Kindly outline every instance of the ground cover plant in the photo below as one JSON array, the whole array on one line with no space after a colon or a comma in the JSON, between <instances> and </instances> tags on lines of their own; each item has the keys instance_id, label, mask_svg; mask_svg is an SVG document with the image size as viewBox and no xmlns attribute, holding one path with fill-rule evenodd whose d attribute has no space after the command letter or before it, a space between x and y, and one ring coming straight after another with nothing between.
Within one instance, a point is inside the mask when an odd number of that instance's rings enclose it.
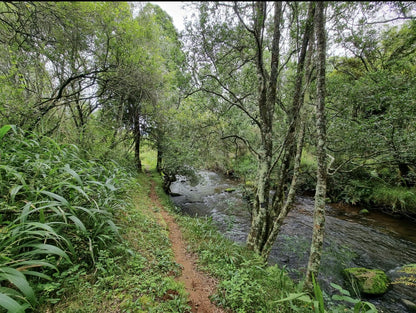
<instances>
[{"instance_id":1,"label":"ground cover plant","mask_svg":"<svg viewBox=\"0 0 416 313\"><path fill-rule=\"evenodd\" d=\"M0 131L0 231L0 307L13 312L33 309L44 302L55 302L59 300L59 293L62 292L61 279L78 272L96 270L103 250L112 253L112 247L121 240L118 229L114 222L114 213L122 208L121 195L125 192L124 187L133 177L113 161L104 162L86 157L86 152L81 150L74 145L62 145L48 137L42 137L34 133L26 133L12 126L3 126Z\"/></svg>"}]
</instances>

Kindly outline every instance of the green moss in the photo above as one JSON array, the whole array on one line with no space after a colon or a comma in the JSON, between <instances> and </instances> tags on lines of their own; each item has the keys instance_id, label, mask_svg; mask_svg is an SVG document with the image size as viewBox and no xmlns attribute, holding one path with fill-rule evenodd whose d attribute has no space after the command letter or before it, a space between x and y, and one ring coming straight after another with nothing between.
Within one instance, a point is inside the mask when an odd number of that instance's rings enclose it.
<instances>
[{"instance_id":1,"label":"green moss","mask_svg":"<svg viewBox=\"0 0 416 313\"><path fill-rule=\"evenodd\" d=\"M389 286L389 280L386 274L382 270L361 268L348 268L343 271L343 275L354 290L356 286L361 294L378 295L384 294L387 290Z\"/></svg>"}]
</instances>

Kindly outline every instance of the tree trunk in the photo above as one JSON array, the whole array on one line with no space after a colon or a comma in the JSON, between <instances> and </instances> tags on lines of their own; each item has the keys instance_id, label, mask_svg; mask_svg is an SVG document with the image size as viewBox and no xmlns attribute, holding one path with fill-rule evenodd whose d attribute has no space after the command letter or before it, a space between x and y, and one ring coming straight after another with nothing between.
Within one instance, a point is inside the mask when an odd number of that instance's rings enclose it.
<instances>
[{"instance_id":1,"label":"tree trunk","mask_svg":"<svg viewBox=\"0 0 416 313\"><path fill-rule=\"evenodd\" d=\"M140 150L141 136L140 127L138 124L135 128L134 133L135 155L137 171L142 172L142 167L140 155Z\"/></svg>"},{"instance_id":2,"label":"tree trunk","mask_svg":"<svg viewBox=\"0 0 416 313\"><path fill-rule=\"evenodd\" d=\"M258 105L260 114L260 130L262 137L261 148L258 153L258 159L259 163L258 170L256 195L252 211L252 221L250 231L247 238L247 247L253 250L267 259L283 221L293 205L301 154L303 146L303 127L301 123L300 112L304 102L305 84L308 78L305 69L309 69L309 65L306 59L310 39L313 34L313 19L314 5L310 5L308 11L308 17L298 60L294 98L288 116L288 128L282 153L283 157L279 171L277 182L278 187L272 202L269 198L271 175L274 167L278 160L272 161L273 153L273 133L272 124L276 95L280 33L280 21L282 13L282 7L280 2L275 2L274 38L273 42L271 72L268 88L264 80L266 76L259 70L263 68L262 60L257 62L260 94ZM287 195L285 189L287 182L291 182Z\"/></svg>"},{"instance_id":3,"label":"tree trunk","mask_svg":"<svg viewBox=\"0 0 416 313\"><path fill-rule=\"evenodd\" d=\"M162 154L163 154L162 149L160 144L157 144L157 161L156 168L158 173L161 173L162 171L162 163L163 159Z\"/></svg>"},{"instance_id":4,"label":"tree trunk","mask_svg":"<svg viewBox=\"0 0 416 313\"><path fill-rule=\"evenodd\" d=\"M269 227L268 223L269 219L269 210L270 178L272 166L273 144L273 123L274 107L276 100L276 92L279 58L280 26L280 21L282 13L282 4L279 2L275 2L275 10L273 39L270 77L265 73L262 47L264 24L266 13L266 6L265 2L256 2L255 28L254 33L256 37L257 49L256 58L256 62L259 91L258 107L260 118L259 125L261 136L261 145L257 155L258 159L257 180L256 191L252 211L251 227L247 239L247 247L261 255L263 247L268 237Z\"/></svg>"},{"instance_id":5,"label":"tree trunk","mask_svg":"<svg viewBox=\"0 0 416 313\"><path fill-rule=\"evenodd\" d=\"M312 274L316 279L318 274L320 265L323 241L324 239L325 215L326 181L327 170L326 159L326 133L325 110L325 69L326 47L325 33L324 10L324 2L316 2L315 23L315 30L317 46L317 93L316 116L317 142L316 151L317 149L317 161L318 165L317 172L317 180L315 198L313 234L305 283L305 289L313 291Z\"/></svg>"}]
</instances>

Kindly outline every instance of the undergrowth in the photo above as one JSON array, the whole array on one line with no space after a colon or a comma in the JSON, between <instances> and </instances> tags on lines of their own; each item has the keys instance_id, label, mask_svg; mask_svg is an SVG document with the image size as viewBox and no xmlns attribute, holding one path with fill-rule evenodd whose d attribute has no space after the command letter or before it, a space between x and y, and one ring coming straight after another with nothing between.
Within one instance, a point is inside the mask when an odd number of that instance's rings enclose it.
<instances>
[{"instance_id":1,"label":"undergrowth","mask_svg":"<svg viewBox=\"0 0 416 313\"><path fill-rule=\"evenodd\" d=\"M24 133L13 126L3 126L0 130L0 267L0 307L11 312L35 310L40 304L57 302L60 298L59 293L62 289L62 279L68 276L97 269L103 250L112 255L120 241L118 229L114 222L114 214L123 208L121 198L125 191L125 187L132 179L131 174L113 161L102 162L91 158L85 158L77 146L60 144L49 137L41 137L34 133Z\"/></svg>"},{"instance_id":2,"label":"undergrowth","mask_svg":"<svg viewBox=\"0 0 416 313\"><path fill-rule=\"evenodd\" d=\"M66 300L53 307L53 312L65 313L116 312L169 312L174 313L189 312L190 308L187 302L187 296L184 286L176 281L175 277L180 274L180 267L174 260L166 229L157 222L157 212L159 208L154 208L148 196L150 184L146 175L140 174L136 183L131 185L130 198L126 207L117 218L123 240L123 246L128 253L113 257L103 254L100 265L95 273L85 276L77 283L73 285Z\"/></svg>"},{"instance_id":3,"label":"undergrowth","mask_svg":"<svg viewBox=\"0 0 416 313\"><path fill-rule=\"evenodd\" d=\"M48 137L41 137L34 133L24 133L13 126L3 126L0 131L0 312L181 312L186 312L188 307L182 286L178 285L174 278L179 269L173 259L166 233L155 221L154 212L149 212L147 178L138 181L134 170L125 168L114 161L97 160L74 145L60 143Z\"/></svg>"},{"instance_id":4,"label":"undergrowth","mask_svg":"<svg viewBox=\"0 0 416 313\"><path fill-rule=\"evenodd\" d=\"M190 311L186 292L183 285L174 279L182 271L174 259L166 228L158 222L159 209L149 197L151 178L157 182L157 190L165 208L172 212L180 225L190 249L198 254L200 268L219 279L218 290L212 297L213 302L233 312L325 312L322 293L309 296L303 294L302 285L294 282L288 277L287 272L276 265L268 266L259 256L222 236L209 219L187 217L179 214L163 191L161 178L155 171L150 153L143 165L152 172L152 178L121 166L113 161L96 160L74 145L63 145L50 138L22 132L8 125L0 130L0 312L57 312L61 313L120 312L160 312L185 313ZM351 312L342 306L337 306L329 312Z\"/></svg>"}]
</instances>

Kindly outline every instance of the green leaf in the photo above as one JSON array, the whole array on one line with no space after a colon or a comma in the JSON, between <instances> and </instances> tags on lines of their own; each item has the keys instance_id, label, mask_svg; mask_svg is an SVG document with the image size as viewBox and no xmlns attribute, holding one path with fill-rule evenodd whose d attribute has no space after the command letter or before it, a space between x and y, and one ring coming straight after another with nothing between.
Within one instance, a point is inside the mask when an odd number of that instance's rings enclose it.
<instances>
[{"instance_id":1,"label":"green leaf","mask_svg":"<svg viewBox=\"0 0 416 313\"><path fill-rule=\"evenodd\" d=\"M0 141L10 129L15 128L15 126L13 125L5 125L1 127L0 130Z\"/></svg>"},{"instance_id":2,"label":"green leaf","mask_svg":"<svg viewBox=\"0 0 416 313\"><path fill-rule=\"evenodd\" d=\"M22 184L22 185L26 185L26 183L24 179L23 175L13 168L9 166L5 165L0 165L0 169L3 169L7 172L5 173L9 173L16 177Z\"/></svg>"},{"instance_id":3,"label":"green leaf","mask_svg":"<svg viewBox=\"0 0 416 313\"><path fill-rule=\"evenodd\" d=\"M86 234L87 230L85 226L79 218L73 215L72 215L68 217L71 221L72 220L77 227L79 229Z\"/></svg>"},{"instance_id":4,"label":"green leaf","mask_svg":"<svg viewBox=\"0 0 416 313\"><path fill-rule=\"evenodd\" d=\"M69 164L65 164L64 169L64 171L71 175L82 187L83 184L82 179L80 177L73 169L71 169Z\"/></svg>"},{"instance_id":5,"label":"green leaf","mask_svg":"<svg viewBox=\"0 0 416 313\"><path fill-rule=\"evenodd\" d=\"M7 267L3 267L1 268L0 269L0 279L2 280L6 279L22 292L23 295L32 303L36 303L36 300L33 289L30 286L24 274L13 268Z\"/></svg>"},{"instance_id":6,"label":"green leaf","mask_svg":"<svg viewBox=\"0 0 416 313\"><path fill-rule=\"evenodd\" d=\"M80 193L88 200L90 200L89 196L85 193L85 191L79 186L77 186L70 184L69 183L68 187L76 190Z\"/></svg>"},{"instance_id":7,"label":"green leaf","mask_svg":"<svg viewBox=\"0 0 416 313\"><path fill-rule=\"evenodd\" d=\"M338 290L338 291L344 295L349 296L350 296L350 292L347 290L346 290L339 285L338 285L334 283L329 284L334 288Z\"/></svg>"},{"instance_id":8,"label":"green leaf","mask_svg":"<svg viewBox=\"0 0 416 313\"><path fill-rule=\"evenodd\" d=\"M64 205L67 206L69 206L69 202L63 197L59 195L52 192L46 191L41 191L40 193L44 194L58 201Z\"/></svg>"},{"instance_id":9,"label":"green leaf","mask_svg":"<svg viewBox=\"0 0 416 313\"><path fill-rule=\"evenodd\" d=\"M23 271L21 272L25 274L26 275L28 275L41 278L47 280L52 280L52 278L50 276L40 272L34 271Z\"/></svg>"},{"instance_id":10,"label":"green leaf","mask_svg":"<svg viewBox=\"0 0 416 313\"><path fill-rule=\"evenodd\" d=\"M290 293L289 296L283 299L276 301L276 303L284 302L289 301L298 300L310 303L312 302L311 298L305 293Z\"/></svg>"},{"instance_id":11,"label":"green leaf","mask_svg":"<svg viewBox=\"0 0 416 313\"><path fill-rule=\"evenodd\" d=\"M360 300L352 298L353 297L342 295L333 295L332 298L333 300L338 301L345 301L350 303L355 304L360 301Z\"/></svg>"},{"instance_id":12,"label":"green leaf","mask_svg":"<svg viewBox=\"0 0 416 313\"><path fill-rule=\"evenodd\" d=\"M9 311L7 312L14 313L18 313L26 311L24 310L29 306L25 305L22 305L20 304L10 297L2 293L0 293L0 306Z\"/></svg>"},{"instance_id":13,"label":"green leaf","mask_svg":"<svg viewBox=\"0 0 416 313\"><path fill-rule=\"evenodd\" d=\"M318 312L323 313L325 312L323 296L322 291L319 285L316 281L313 272L312 274L312 279L314 291L316 301L319 303L319 308Z\"/></svg>"},{"instance_id":14,"label":"green leaf","mask_svg":"<svg viewBox=\"0 0 416 313\"><path fill-rule=\"evenodd\" d=\"M106 221L108 225L109 225L111 230L116 234L118 234L118 228L112 220L108 220Z\"/></svg>"},{"instance_id":15,"label":"green leaf","mask_svg":"<svg viewBox=\"0 0 416 313\"><path fill-rule=\"evenodd\" d=\"M57 271L58 269L52 264L48 262L37 260L25 260L27 261L22 261L15 264L14 266L18 267L19 268L26 268L43 267L47 267L53 269Z\"/></svg>"},{"instance_id":16,"label":"green leaf","mask_svg":"<svg viewBox=\"0 0 416 313\"><path fill-rule=\"evenodd\" d=\"M65 251L64 251L60 248L56 246L48 244L30 244L29 247L32 247L36 249L26 253L29 254L51 254L60 256L64 258L70 262L70 260L68 256Z\"/></svg>"},{"instance_id":17,"label":"green leaf","mask_svg":"<svg viewBox=\"0 0 416 313\"><path fill-rule=\"evenodd\" d=\"M15 197L16 195L23 186L21 185L17 185L11 188L9 194L10 192L10 197L13 203L15 201Z\"/></svg>"}]
</instances>

